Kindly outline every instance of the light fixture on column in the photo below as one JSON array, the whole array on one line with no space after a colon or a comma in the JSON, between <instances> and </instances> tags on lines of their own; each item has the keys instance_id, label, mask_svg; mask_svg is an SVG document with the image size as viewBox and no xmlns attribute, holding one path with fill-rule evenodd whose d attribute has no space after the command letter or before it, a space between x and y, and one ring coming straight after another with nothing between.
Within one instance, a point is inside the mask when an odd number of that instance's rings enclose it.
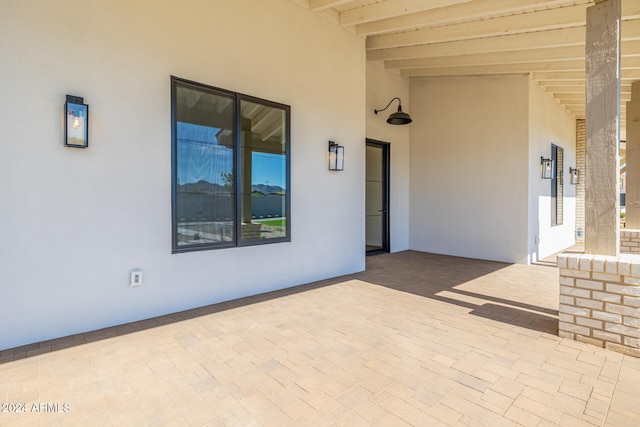
<instances>
[{"instance_id":1,"label":"light fixture on column","mask_svg":"<svg viewBox=\"0 0 640 427\"><path fill-rule=\"evenodd\" d=\"M570 167L570 183L573 185L575 185L579 184L579 175L580 173L578 169Z\"/></svg>"},{"instance_id":2,"label":"light fixture on column","mask_svg":"<svg viewBox=\"0 0 640 427\"><path fill-rule=\"evenodd\" d=\"M65 116L65 146L69 147L86 148L88 147L88 105L84 104L83 98L81 97L66 95L66 101L64 106Z\"/></svg>"},{"instance_id":3,"label":"light fixture on column","mask_svg":"<svg viewBox=\"0 0 640 427\"><path fill-rule=\"evenodd\" d=\"M541 175L542 179L551 179L553 178L554 170L554 161L550 159L545 159L545 158L541 156Z\"/></svg>"},{"instance_id":4,"label":"light fixture on column","mask_svg":"<svg viewBox=\"0 0 640 427\"><path fill-rule=\"evenodd\" d=\"M406 113L402 111L401 102L400 98L394 97L387 105L386 107L380 110L374 110L374 113L377 114L380 112L384 111L390 106L393 101L397 99L399 103L397 112L390 114L386 122L393 125L403 125L411 123L412 121L411 117Z\"/></svg>"},{"instance_id":5,"label":"light fixture on column","mask_svg":"<svg viewBox=\"0 0 640 427\"><path fill-rule=\"evenodd\" d=\"M329 159L329 170L339 171L343 171L344 161L344 147L339 145L333 141L329 141L328 147Z\"/></svg>"}]
</instances>

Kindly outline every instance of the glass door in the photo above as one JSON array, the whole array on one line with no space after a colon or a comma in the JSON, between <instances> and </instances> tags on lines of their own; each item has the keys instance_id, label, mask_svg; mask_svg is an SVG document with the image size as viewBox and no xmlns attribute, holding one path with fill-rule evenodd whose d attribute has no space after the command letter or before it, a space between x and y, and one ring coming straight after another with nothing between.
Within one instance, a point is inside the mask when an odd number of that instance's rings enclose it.
<instances>
[{"instance_id":1,"label":"glass door","mask_svg":"<svg viewBox=\"0 0 640 427\"><path fill-rule=\"evenodd\" d=\"M366 253L368 254L389 252L389 143L367 139L366 144Z\"/></svg>"}]
</instances>

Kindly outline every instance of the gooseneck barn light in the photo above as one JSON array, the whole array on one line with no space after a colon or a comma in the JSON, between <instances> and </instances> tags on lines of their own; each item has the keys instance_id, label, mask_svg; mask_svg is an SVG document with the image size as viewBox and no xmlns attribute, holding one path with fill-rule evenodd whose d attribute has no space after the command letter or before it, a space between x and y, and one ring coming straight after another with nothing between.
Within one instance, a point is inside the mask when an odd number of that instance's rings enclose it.
<instances>
[{"instance_id":1,"label":"gooseneck barn light","mask_svg":"<svg viewBox=\"0 0 640 427\"><path fill-rule=\"evenodd\" d=\"M401 100L397 97L393 97L386 107L380 110L374 110L374 113L377 114L380 112L384 111L390 106L393 101L397 99L399 103L397 112L390 114L386 122L393 125L403 125L408 124L412 122L410 115L402 111Z\"/></svg>"}]
</instances>

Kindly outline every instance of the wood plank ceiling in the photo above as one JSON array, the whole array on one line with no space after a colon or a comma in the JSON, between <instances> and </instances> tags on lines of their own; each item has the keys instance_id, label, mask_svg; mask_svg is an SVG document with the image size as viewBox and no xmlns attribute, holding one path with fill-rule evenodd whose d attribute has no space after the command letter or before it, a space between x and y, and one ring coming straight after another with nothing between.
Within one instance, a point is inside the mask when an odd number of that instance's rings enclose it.
<instances>
[{"instance_id":1,"label":"wood plank ceiling","mask_svg":"<svg viewBox=\"0 0 640 427\"><path fill-rule=\"evenodd\" d=\"M586 8L594 4L593 0L307 0L293 0L325 18L366 38L367 61L383 61L385 67L413 79L487 75L527 74L569 112L579 118L585 117L585 60ZM622 0L622 60L621 119L624 130L624 113L631 94L631 81L640 80L640 0Z\"/></svg>"}]
</instances>

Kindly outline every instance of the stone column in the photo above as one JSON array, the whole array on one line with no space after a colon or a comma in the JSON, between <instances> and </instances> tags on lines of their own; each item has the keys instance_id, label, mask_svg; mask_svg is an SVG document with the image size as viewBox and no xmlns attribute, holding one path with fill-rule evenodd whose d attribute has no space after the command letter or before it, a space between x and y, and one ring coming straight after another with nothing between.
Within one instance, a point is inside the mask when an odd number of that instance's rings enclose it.
<instances>
[{"instance_id":1,"label":"stone column","mask_svg":"<svg viewBox=\"0 0 640 427\"><path fill-rule=\"evenodd\" d=\"M619 252L619 210L619 148L620 72L621 12L621 0L596 0L596 4L587 9L586 33L586 153L585 242L585 253L616 256Z\"/></svg>"},{"instance_id":2,"label":"stone column","mask_svg":"<svg viewBox=\"0 0 640 427\"><path fill-rule=\"evenodd\" d=\"M640 229L640 80L632 83L632 94L631 101L627 102L627 114L626 169L627 184L626 195L626 228L637 230Z\"/></svg>"}]
</instances>

